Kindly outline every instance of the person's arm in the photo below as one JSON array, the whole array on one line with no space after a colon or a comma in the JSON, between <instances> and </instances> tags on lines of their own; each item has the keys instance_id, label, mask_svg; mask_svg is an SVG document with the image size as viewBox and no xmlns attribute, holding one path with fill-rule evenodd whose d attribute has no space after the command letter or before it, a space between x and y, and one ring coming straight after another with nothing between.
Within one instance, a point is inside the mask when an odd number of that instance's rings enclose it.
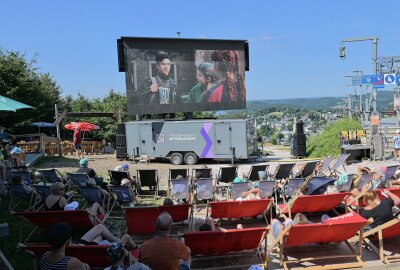
<instances>
[{"instance_id":1,"label":"person's arm","mask_svg":"<svg viewBox=\"0 0 400 270\"><path fill-rule=\"evenodd\" d=\"M67 202L66 198L63 196L61 196L59 203L60 206L64 208L68 203Z\"/></svg>"},{"instance_id":2,"label":"person's arm","mask_svg":"<svg viewBox=\"0 0 400 270\"><path fill-rule=\"evenodd\" d=\"M82 262L78 259L74 257L71 257L68 261L67 266L67 270L90 270L90 266L87 264Z\"/></svg>"},{"instance_id":3,"label":"person's arm","mask_svg":"<svg viewBox=\"0 0 400 270\"><path fill-rule=\"evenodd\" d=\"M185 245L185 244L178 240L176 241L179 241L179 258L185 261L189 259L190 255L190 248Z\"/></svg>"},{"instance_id":4,"label":"person's arm","mask_svg":"<svg viewBox=\"0 0 400 270\"><path fill-rule=\"evenodd\" d=\"M394 205L397 206L399 206L400 204L400 198L396 195L388 190L384 190L384 194L385 193L394 201Z\"/></svg>"}]
</instances>

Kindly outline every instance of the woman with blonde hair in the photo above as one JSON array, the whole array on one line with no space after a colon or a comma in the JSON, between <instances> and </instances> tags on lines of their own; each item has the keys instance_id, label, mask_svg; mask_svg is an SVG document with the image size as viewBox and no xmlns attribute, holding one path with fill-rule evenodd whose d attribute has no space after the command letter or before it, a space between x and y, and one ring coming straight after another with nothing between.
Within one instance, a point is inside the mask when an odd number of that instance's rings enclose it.
<instances>
[{"instance_id":1,"label":"woman with blonde hair","mask_svg":"<svg viewBox=\"0 0 400 270\"><path fill-rule=\"evenodd\" d=\"M396 206L400 205L400 198L388 190L384 190L381 194L388 197L380 200L376 192L372 190L368 190L363 197L363 202L367 205L360 211L360 215L366 219L373 218L374 220L369 226L373 228L383 224L393 219L394 218L392 208Z\"/></svg>"},{"instance_id":2,"label":"woman with blonde hair","mask_svg":"<svg viewBox=\"0 0 400 270\"><path fill-rule=\"evenodd\" d=\"M53 211L64 210L64 208L68 203L66 197L69 198L73 195L73 190L65 194L65 188L64 184L61 182L55 182L55 183L51 185L50 189L52 194L51 194L46 198L44 206L46 211ZM65 198L64 193L66 196Z\"/></svg>"}]
</instances>

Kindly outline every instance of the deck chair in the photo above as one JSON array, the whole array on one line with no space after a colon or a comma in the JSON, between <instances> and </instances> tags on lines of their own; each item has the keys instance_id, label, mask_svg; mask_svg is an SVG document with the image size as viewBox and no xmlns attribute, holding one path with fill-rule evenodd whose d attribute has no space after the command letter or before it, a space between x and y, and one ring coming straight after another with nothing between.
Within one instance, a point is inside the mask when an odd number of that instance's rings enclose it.
<instances>
[{"instance_id":1,"label":"deck chair","mask_svg":"<svg viewBox=\"0 0 400 270\"><path fill-rule=\"evenodd\" d=\"M148 187L149 187L150 191L152 189L154 189L154 197L157 197L158 195L159 183L158 170L137 170L137 179L139 179L141 188L145 186ZM140 189L139 195L140 194L142 190Z\"/></svg>"},{"instance_id":2,"label":"deck chair","mask_svg":"<svg viewBox=\"0 0 400 270\"><path fill-rule=\"evenodd\" d=\"M305 179L303 178L292 178L288 180L288 182L285 187L284 193L285 197L290 197L296 195L300 189L301 185L304 183Z\"/></svg>"},{"instance_id":3,"label":"deck chair","mask_svg":"<svg viewBox=\"0 0 400 270\"><path fill-rule=\"evenodd\" d=\"M327 171L329 171L329 167L332 162L335 159L330 156L326 157L322 163L322 164L317 173L316 174L316 175L325 176Z\"/></svg>"},{"instance_id":4,"label":"deck chair","mask_svg":"<svg viewBox=\"0 0 400 270\"><path fill-rule=\"evenodd\" d=\"M260 265L261 263L265 269L267 262L262 260L261 253L266 254L266 250L262 251L262 244L267 242L267 228L247 228L245 229L238 230L216 231L189 232L183 233L184 242L191 249L192 260L195 260L201 256L207 256L207 260L211 260L210 255L214 258L219 258L229 256L237 256L241 254L237 252L247 251L251 253L257 253ZM232 265L233 268L247 269L250 265ZM225 269L230 268L224 261L224 266L212 269Z\"/></svg>"},{"instance_id":5,"label":"deck chair","mask_svg":"<svg viewBox=\"0 0 400 270\"><path fill-rule=\"evenodd\" d=\"M112 188L112 192L116 195L116 199L120 206L127 205L131 205L135 203L135 200L134 195L131 190L128 186L113 186Z\"/></svg>"},{"instance_id":6,"label":"deck chair","mask_svg":"<svg viewBox=\"0 0 400 270\"><path fill-rule=\"evenodd\" d=\"M210 168L196 168L198 169L193 169L192 172L192 178L196 178L196 174L199 173L203 174L202 175L201 179L202 178L212 178L212 169Z\"/></svg>"},{"instance_id":7,"label":"deck chair","mask_svg":"<svg viewBox=\"0 0 400 270\"><path fill-rule=\"evenodd\" d=\"M196 179L195 182L195 191L196 195L195 198L197 201L206 200L213 200L214 198L215 192L215 188L213 183L213 179L209 178L202 178L200 179Z\"/></svg>"},{"instance_id":8,"label":"deck chair","mask_svg":"<svg viewBox=\"0 0 400 270\"><path fill-rule=\"evenodd\" d=\"M387 222L377 227L367 231L363 235L363 240L379 257L381 261L387 264L388 263L396 262L400 261L400 255L391 254L386 256L384 253L384 239L388 239L396 237L400 235L400 220L396 219ZM379 249L372 241L373 240L377 240L379 245ZM356 240L355 238L352 239Z\"/></svg>"},{"instance_id":9,"label":"deck chair","mask_svg":"<svg viewBox=\"0 0 400 270\"><path fill-rule=\"evenodd\" d=\"M388 185L388 181L393 180L396 172L398 170L399 166L397 165L393 166L390 166L386 167L386 170L384 174L385 176L385 181L381 183L380 187L383 188L387 187Z\"/></svg>"},{"instance_id":10,"label":"deck chair","mask_svg":"<svg viewBox=\"0 0 400 270\"><path fill-rule=\"evenodd\" d=\"M243 182L239 183L232 183L231 185L231 189L232 189L230 193L231 193L230 195L232 200L235 200L240 197L242 193L247 191L249 190L249 186L250 182Z\"/></svg>"},{"instance_id":11,"label":"deck chair","mask_svg":"<svg viewBox=\"0 0 400 270\"><path fill-rule=\"evenodd\" d=\"M50 186L40 185L32 185L32 187L34 187L39 195L40 195L42 203L44 204L45 201L48 196L51 195L51 188Z\"/></svg>"},{"instance_id":12,"label":"deck chair","mask_svg":"<svg viewBox=\"0 0 400 270\"><path fill-rule=\"evenodd\" d=\"M41 203L41 199L36 192L31 191L21 184L8 184L6 185L9 190L9 194L10 198L8 211L19 210L23 210L34 211ZM19 206L24 202L28 202L28 204L27 208L21 209L16 208Z\"/></svg>"},{"instance_id":13,"label":"deck chair","mask_svg":"<svg viewBox=\"0 0 400 270\"><path fill-rule=\"evenodd\" d=\"M219 173L218 176L218 183L220 182L227 183L231 183L237 175L237 167L220 167Z\"/></svg>"},{"instance_id":14,"label":"deck chair","mask_svg":"<svg viewBox=\"0 0 400 270\"><path fill-rule=\"evenodd\" d=\"M346 171L345 166L344 166L348 157L351 155L349 154L340 154L340 155L336 160L332 166L331 168L329 165L330 176L336 176L341 173L337 170L342 166L344 170L345 171Z\"/></svg>"},{"instance_id":15,"label":"deck chair","mask_svg":"<svg viewBox=\"0 0 400 270\"><path fill-rule=\"evenodd\" d=\"M187 204L167 205L160 205L159 208L160 213L164 212L164 211L169 213L170 214L172 218L174 223L183 223L184 221L191 220L192 216L191 205L186 203Z\"/></svg>"},{"instance_id":16,"label":"deck chair","mask_svg":"<svg viewBox=\"0 0 400 270\"><path fill-rule=\"evenodd\" d=\"M307 178L313 175L317 165L318 165L319 161L315 161L311 162L308 162L304 167L301 174L302 178Z\"/></svg>"},{"instance_id":17,"label":"deck chair","mask_svg":"<svg viewBox=\"0 0 400 270\"><path fill-rule=\"evenodd\" d=\"M44 181L49 183L62 182L63 182L63 179L60 172L58 170L54 169L42 169L38 170L41 174L43 178Z\"/></svg>"},{"instance_id":18,"label":"deck chair","mask_svg":"<svg viewBox=\"0 0 400 270\"><path fill-rule=\"evenodd\" d=\"M276 181L259 181L259 185L258 188L259 188L261 193L261 199L268 198L272 197L275 190Z\"/></svg>"},{"instance_id":19,"label":"deck chair","mask_svg":"<svg viewBox=\"0 0 400 270\"><path fill-rule=\"evenodd\" d=\"M326 190L328 185L334 185L335 179L328 177L323 176L319 176L317 177L312 177L312 178L308 180L307 190L305 194L306 195L314 195L323 194Z\"/></svg>"},{"instance_id":20,"label":"deck chair","mask_svg":"<svg viewBox=\"0 0 400 270\"><path fill-rule=\"evenodd\" d=\"M364 185L370 184L370 183L372 179L372 175L370 174L361 174L359 177L359 179L357 183L354 187L358 189L359 190L361 190Z\"/></svg>"},{"instance_id":21,"label":"deck chair","mask_svg":"<svg viewBox=\"0 0 400 270\"><path fill-rule=\"evenodd\" d=\"M259 200L255 200L233 201L224 201L212 202L210 203L211 211L211 217L215 219L217 218L220 219L226 218L231 219L237 219L247 217L254 217L262 214L266 222L268 225L268 221L266 216L269 209L271 209L272 201L271 199L261 199Z\"/></svg>"},{"instance_id":22,"label":"deck chair","mask_svg":"<svg viewBox=\"0 0 400 270\"><path fill-rule=\"evenodd\" d=\"M180 175L184 178L189 178L189 169L169 169L169 179L176 179L176 177Z\"/></svg>"},{"instance_id":23,"label":"deck chair","mask_svg":"<svg viewBox=\"0 0 400 270\"><path fill-rule=\"evenodd\" d=\"M354 212L351 212L347 214L326 220L322 223L289 225L283 230L273 242L269 249L271 251L275 248L279 250L280 265L287 269L292 268L288 266L295 263L301 263L327 259L331 260L328 264L311 267L313 269L335 269L359 267L364 267L365 265L361 258L362 248L360 247L357 252L353 248L349 243L348 240L355 236L357 232L361 232L359 239L361 243L362 235L362 228L369 222ZM342 254L334 255L324 256L315 257L315 250L308 250L312 253L310 257L303 258L297 258L299 255L288 253L288 248L291 248L304 251L304 246L312 244L338 243L343 241L350 250L350 254ZM340 263L336 260L340 258L354 258L356 262L346 263ZM321 249L321 245L316 245L316 249Z\"/></svg>"},{"instance_id":24,"label":"deck chair","mask_svg":"<svg viewBox=\"0 0 400 270\"><path fill-rule=\"evenodd\" d=\"M343 193L339 193L315 195L304 195L298 196L294 198L286 204L279 204L277 208L280 213L288 214L291 219L293 214L300 213L325 213L333 209L343 202L344 198L351 193L345 192Z\"/></svg>"},{"instance_id":25,"label":"deck chair","mask_svg":"<svg viewBox=\"0 0 400 270\"><path fill-rule=\"evenodd\" d=\"M340 184L336 186L338 191L341 192L346 192L351 191L353 183L353 181L356 176L355 174L348 174L346 183Z\"/></svg>"},{"instance_id":26,"label":"deck chair","mask_svg":"<svg viewBox=\"0 0 400 270\"><path fill-rule=\"evenodd\" d=\"M258 173L260 171L262 171L266 173L268 169L269 165L267 164L263 165L252 165L247 175L246 176L248 180L253 181L257 181L259 180Z\"/></svg>"},{"instance_id":27,"label":"deck chair","mask_svg":"<svg viewBox=\"0 0 400 270\"><path fill-rule=\"evenodd\" d=\"M187 179L169 179L168 182L168 190L169 196L173 197L180 200L185 199L189 199L190 202L190 180L186 178Z\"/></svg>"},{"instance_id":28,"label":"deck chair","mask_svg":"<svg viewBox=\"0 0 400 270\"><path fill-rule=\"evenodd\" d=\"M115 186L120 186L123 179L131 179L130 175L128 171L118 171L108 170L109 175L111 184Z\"/></svg>"},{"instance_id":29,"label":"deck chair","mask_svg":"<svg viewBox=\"0 0 400 270\"><path fill-rule=\"evenodd\" d=\"M286 179L289 178L293 168L295 164L294 163L290 163L288 164L278 164L278 165L273 175L273 178L276 180Z\"/></svg>"},{"instance_id":30,"label":"deck chair","mask_svg":"<svg viewBox=\"0 0 400 270\"><path fill-rule=\"evenodd\" d=\"M30 172L28 171L11 171L10 174L11 178L15 177L16 176L21 176L21 177L26 185L31 185L33 181L32 180L30 176Z\"/></svg>"},{"instance_id":31,"label":"deck chair","mask_svg":"<svg viewBox=\"0 0 400 270\"><path fill-rule=\"evenodd\" d=\"M93 222L101 223L104 221L97 217L92 215L86 210L75 210L71 211L21 211L13 212L13 214L25 222L31 223L36 226L30 233L24 242L27 242L37 229L47 228L54 224L62 222L68 223L71 227L72 231L81 232L86 232L94 226ZM22 230L20 233L22 234Z\"/></svg>"},{"instance_id":32,"label":"deck chair","mask_svg":"<svg viewBox=\"0 0 400 270\"><path fill-rule=\"evenodd\" d=\"M89 245L85 246L77 245L67 245L65 251L65 256L72 256L77 258L81 261L88 264L91 269L103 269L111 264L110 263L107 252L108 245ZM33 269L38 269L36 263L42 256L46 251L51 251L51 246L47 244L43 243L28 243L24 245L20 245L25 251L35 257Z\"/></svg>"},{"instance_id":33,"label":"deck chair","mask_svg":"<svg viewBox=\"0 0 400 270\"><path fill-rule=\"evenodd\" d=\"M85 173L67 173L69 177L70 181L71 179L72 184L75 188L86 187L87 180L89 179L88 175Z\"/></svg>"},{"instance_id":34,"label":"deck chair","mask_svg":"<svg viewBox=\"0 0 400 270\"><path fill-rule=\"evenodd\" d=\"M113 209L116 201L112 198L112 194L110 194L110 198L106 198L105 196L101 197L100 191L98 187L80 187L79 190L83 199L86 201L85 205L82 207L84 207L88 204L92 204L96 202L104 209L105 213L105 220L109 215Z\"/></svg>"}]
</instances>

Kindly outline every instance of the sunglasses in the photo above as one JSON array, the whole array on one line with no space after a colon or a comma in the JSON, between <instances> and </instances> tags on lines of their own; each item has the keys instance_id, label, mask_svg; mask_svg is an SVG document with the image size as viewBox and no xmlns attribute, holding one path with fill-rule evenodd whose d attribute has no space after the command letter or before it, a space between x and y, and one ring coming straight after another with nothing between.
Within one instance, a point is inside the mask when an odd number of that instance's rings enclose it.
<instances>
[{"instance_id":1,"label":"sunglasses","mask_svg":"<svg viewBox=\"0 0 400 270\"><path fill-rule=\"evenodd\" d=\"M58 190L63 191L64 191L64 188L61 188Z\"/></svg>"}]
</instances>

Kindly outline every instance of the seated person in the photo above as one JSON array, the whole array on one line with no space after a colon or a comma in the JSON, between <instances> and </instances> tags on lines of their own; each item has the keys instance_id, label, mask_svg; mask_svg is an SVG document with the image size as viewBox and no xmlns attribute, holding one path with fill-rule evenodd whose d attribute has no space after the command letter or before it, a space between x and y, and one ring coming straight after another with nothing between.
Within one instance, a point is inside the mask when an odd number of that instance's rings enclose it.
<instances>
[{"instance_id":1,"label":"seated person","mask_svg":"<svg viewBox=\"0 0 400 270\"><path fill-rule=\"evenodd\" d=\"M220 227L216 227L215 224L214 219L210 217L206 217L205 219L198 218L194 218L193 223L194 221L194 229L197 231L228 231L224 228ZM243 225L238 223L236 229L243 229Z\"/></svg>"},{"instance_id":2,"label":"seated person","mask_svg":"<svg viewBox=\"0 0 400 270\"><path fill-rule=\"evenodd\" d=\"M46 211L53 211L64 210L64 207L68 204L67 199L73 196L74 191L71 191L65 194L65 192L64 194L65 188L64 184L60 182L56 182L51 185L51 193L45 200L45 202L44 207Z\"/></svg>"},{"instance_id":3,"label":"seated person","mask_svg":"<svg viewBox=\"0 0 400 270\"><path fill-rule=\"evenodd\" d=\"M293 178L297 178L302 177L302 172L306 164L307 163L301 162L298 163L293 167L292 172L292 176Z\"/></svg>"},{"instance_id":4,"label":"seated person","mask_svg":"<svg viewBox=\"0 0 400 270\"><path fill-rule=\"evenodd\" d=\"M95 171L91 168L88 167L88 159L86 158L82 158L79 162L80 167L81 168L77 169L76 173L83 173L88 175L88 177L93 179L96 181L96 185L100 186L101 185L103 184L103 178L97 176Z\"/></svg>"},{"instance_id":5,"label":"seated person","mask_svg":"<svg viewBox=\"0 0 400 270\"><path fill-rule=\"evenodd\" d=\"M135 258L131 255L129 251L125 248L123 244L118 242L112 242L108 248L107 249L108 258L112 264L112 266L107 267L103 270L122 270L126 269L133 270L150 270L147 266L141 263L137 262L135 262ZM129 268L125 266L126 261L128 261Z\"/></svg>"},{"instance_id":6,"label":"seated person","mask_svg":"<svg viewBox=\"0 0 400 270\"><path fill-rule=\"evenodd\" d=\"M241 196L236 199L236 200L240 201L244 200L248 200L261 199L261 192L259 188L257 187L253 187L255 188L250 188L249 190L242 193ZM237 177L233 180L233 183L242 183L243 181L241 178ZM254 184L250 182L249 183L250 185L248 186L252 186ZM230 188L230 193L232 190L232 188Z\"/></svg>"},{"instance_id":7,"label":"seated person","mask_svg":"<svg viewBox=\"0 0 400 270\"><path fill-rule=\"evenodd\" d=\"M66 223L56 223L46 230L46 240L51 245L52 250L44 253L40 259L39 264L39 269L55 269L78 270L83 270L90 269L89 265L80 261L80 260L74 257L64 255L66 246L70 243L71 237L71 230L70 226Z\"/></svg>"},{"instance_id":8,"label":"seated person","mask_svg":"<svg viewBox=\"0 0 400 270\"><path fill-rule=\"evenodd\" d=\"M123 164L122 164L114 168L114 171L125 172L129 172L129 164L125 164L127 163ZM140 184L136 177L137 176L130 176L129 181L130 179L131 184L137 188L137 190L140 186Z\"/></svg>"},{"instance_id":9,"label":"seated person","mask_svg":"<svg viewBox=\"0 0 400 270\"><path fill-rule=\"evenodd\" d=\"M129 250L137 248L137 246L133 240L128 234L124 234L120 239L112 234L103 224L97 224L79 239L78 244L83 245L109 245L111 241L112 242L119 242L126 246L124 247L128 249L130 249Z\"/></svg>"},{"instance_id":10,"label":"seated person","mask_svg":"<svg viewBox=\"0 0 400 270\"><path fill-rule=\"evenodd\" d=\"M26 185L22 177L20 176L15 176L11 178L11 183L15 184L22 185L23 188L28 194L32 193L36 195L37 193L36 189L28 185Z\"/></svg>"},{"instance_id":11,"label":"seated person","mask_svg":"<svg viewBox=\"0 0 400 270\"><path fill-rule=\"evenodd\" d=\"M385 190L383 194L389 197L380 200L376 192L372 190L368 190L363 197L363 202L367 205L362 209L360 211L360 215L366 219L372 218L375 220L367 226L367 229L374 228L387 222L394 219L392 207L400 205L400 198L388 190Z\"/></svg>"},{"instance_id":12,"label":"seated person","mask_svg":"<svg viewBox=\"0 0 400 270\"><path fill-rule=\"evenodd\" d=\"M157 218L155 226L156 228L156 237L146 241L142 244L140 254L139 261L147 265L153 270L167 270L186 269L190 269L190 249L178 239L170 238L170 234L173 224L173 218L166 212L162 212Z\"/></svg>"}]
</instances>

